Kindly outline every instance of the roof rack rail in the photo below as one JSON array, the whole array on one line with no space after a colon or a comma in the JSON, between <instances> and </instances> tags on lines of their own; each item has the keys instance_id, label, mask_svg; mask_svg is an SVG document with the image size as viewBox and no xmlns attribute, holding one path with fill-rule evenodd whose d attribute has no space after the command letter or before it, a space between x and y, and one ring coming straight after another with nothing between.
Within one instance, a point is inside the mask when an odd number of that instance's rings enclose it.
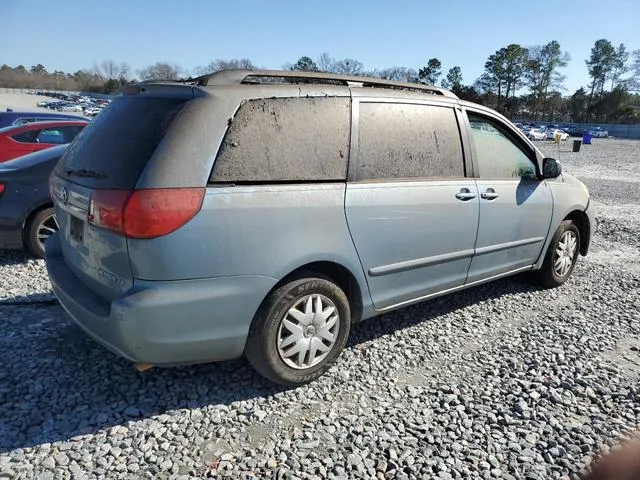
<instances>
[{"instance_id":1,"label":"roof rack rail","mask_svg":"<svg viewBox=\"0 0 640 480\"><path fill-rule=\"evenodd\" d=\"M385 80L377 78L351 75L344 75L328 73L269 70L254 70L228 69L194 78L185 79L182 83L189 83L200 86L240 84L322 84L395 89L425 92L457 99L458 97L450 91L431 85Z\"/></svg>"}]
</instances>

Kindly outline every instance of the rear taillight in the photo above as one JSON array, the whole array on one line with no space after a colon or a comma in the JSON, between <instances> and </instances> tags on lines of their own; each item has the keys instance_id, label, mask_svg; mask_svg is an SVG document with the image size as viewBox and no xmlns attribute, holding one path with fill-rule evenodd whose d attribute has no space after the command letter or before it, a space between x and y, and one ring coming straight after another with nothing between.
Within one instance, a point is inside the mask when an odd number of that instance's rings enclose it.
<instances>
[{"instance_id":1,"label":"rear taillight","mask_svg":"<svg viewBox=\"0 0 640 480\"><path fill-rule=\"evenodd\" d=\"M167 189L116 190L95 190L92 195L89 211L88 220L93 225L120 233L131 238L147 239L163 236L173 232L184 225L196 215L201 207L205 192L205 188L169 188Z\"/></svg>"},{"instance_id":2,"label":"rear taillight","mask_svg":"<svg viewBox=\"0 0 640 480\"><path fill-rule=\"evenodd\" d=\"M4 184L0 182L0 195L2 195L2 193L3 193L5 189L5 185Z\"/></svg>"}]
</instances>

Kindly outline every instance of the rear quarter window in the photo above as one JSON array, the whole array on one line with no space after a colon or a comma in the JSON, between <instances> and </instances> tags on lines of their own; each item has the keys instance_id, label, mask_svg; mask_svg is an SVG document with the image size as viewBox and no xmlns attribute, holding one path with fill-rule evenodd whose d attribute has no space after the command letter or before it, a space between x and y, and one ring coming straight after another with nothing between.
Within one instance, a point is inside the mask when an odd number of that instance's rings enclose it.
<instances>
[{"instance_id":1,"label":"rear quarter window","mask_svg":"<svg viewBox=\"0 0 640 480\"><path fill-rule=\"evenodd\" d=\"M210 180L214 183L294 182L303 181L342 181L346 179L350 121L350 98L316 98L283 98L250 100L241 105L228 129L217 156Z\"/></svg>"},{"instance_id":2,"label":"rear quarter window","mask_svg":"<svg viewBox=\"0 0 640 480\"><path fill-rule=\"evenodd\" d=\"M135 186L139 177L172 123L186 103L187 99L177 98L130 96L123 96L117 98L97 117L78 134L63 156L57 167L56 173L64 178L88 186L122 189L129 189ZM89 170L100 174L94 177L75 177L72 171Z\"/></svg>"},{"instance_id":3,"label":"rear quarter window","mask_svg":"<svg viewBox=\"0 0 640 480\"><path fill-rule=\"evenodd\" d=\"M26 131L15 135L11 137L14 141L22 143L35 143L41 130L32 130L30 131Z\"/></svg>"}]
</instances>

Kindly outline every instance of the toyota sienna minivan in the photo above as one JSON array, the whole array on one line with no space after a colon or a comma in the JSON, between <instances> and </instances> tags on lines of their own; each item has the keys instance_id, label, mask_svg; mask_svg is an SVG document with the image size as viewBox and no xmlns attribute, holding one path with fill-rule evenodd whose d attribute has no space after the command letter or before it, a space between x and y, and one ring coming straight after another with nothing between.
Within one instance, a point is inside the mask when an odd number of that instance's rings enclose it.
<instances>
[{"instance_id":1,"label":"toyota sienna minivan","mask_svg":"<svg viewBox=\"0 0 640 480\"><path fill-rule=\"evenodd\" d=\"M256 370L274 382L291 385L305 383L322 375L340 355L353 323L415 303L528 270L546 287L560 286L570 277L579 255L586 255L595 223L587 189L555 160L544 156L512 123L491 109L465 101L441 88L361 77L299 72L228 70L182 82L150 82L128 86L69 146L49 179L60 230L46 242L47 267L55 294L66 311L89 335L114 352L145 368L225 360L245 355Z\"/></svg>"}]
</instances>

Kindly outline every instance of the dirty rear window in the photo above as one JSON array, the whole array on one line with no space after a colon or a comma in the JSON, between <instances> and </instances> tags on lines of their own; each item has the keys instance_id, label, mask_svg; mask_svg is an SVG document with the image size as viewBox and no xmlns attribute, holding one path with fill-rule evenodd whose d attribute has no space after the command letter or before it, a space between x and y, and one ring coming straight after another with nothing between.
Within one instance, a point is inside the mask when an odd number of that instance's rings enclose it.
<instances>
[{"instance_id":1,"label":"dirty rear window","mask_svg":"<svg viewBox=\"0 0 640 480\"><path fill-rule=\"evenodd\" d=\"M350 121L350 100L346 98L275 98L248 101L240 107L231 123L218 153L211 177L211 182L220 183L295 182L300 181L344 181L346 176Z\"/></svg>"},{"instance_id":2,"label":"dirty rear window","mask_svg":"<svg viewBox=\"0 0 640 480\"><path fill-rule=\"evenodd\" d=\"M393 103L361 103L360 108L356 180L459 177L464 177L464 160L459 129L453 108L428 105Z\"/></svg>"},{"instance_id":3,"label":"dirty rear window","mask_svg":"<svg viewBox=\"0 0 640 480\"><path fill-rule=\"evenodd\" d=\"M133 96L122 96L117 98L76 137L63 156L56 169L58 175L86 186L104 188L129 189L135 186L140 175L174 119L186 103L185 99Z\"/></svg>"}]
</instances>

